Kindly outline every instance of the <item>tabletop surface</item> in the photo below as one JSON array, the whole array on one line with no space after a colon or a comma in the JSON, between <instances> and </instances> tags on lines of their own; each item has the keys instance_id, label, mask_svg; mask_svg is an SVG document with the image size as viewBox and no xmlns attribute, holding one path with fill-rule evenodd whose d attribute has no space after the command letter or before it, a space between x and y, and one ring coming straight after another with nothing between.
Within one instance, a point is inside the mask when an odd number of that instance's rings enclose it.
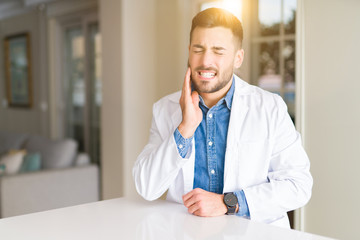
<instances>
[{"instance_id":1,"label":"tabletop surface","mask_svg":"<svg viewBox=\"0 0 360 240\"><path fill-rule=\"evenodd\" d=\"M183 205L162 200L150 202L143 200L132 200L124 198L118 198L81 205L8 218L0 219L0 239L35 239L39 240L48 239L64 239L68 240L75 239L97 240L102 239L184 239L265 239L270 240L274 239L329 240L327 238L298 231L275 227L234 216L224 216L207 218L190 215Z\"/></svg>"}]
</instances>

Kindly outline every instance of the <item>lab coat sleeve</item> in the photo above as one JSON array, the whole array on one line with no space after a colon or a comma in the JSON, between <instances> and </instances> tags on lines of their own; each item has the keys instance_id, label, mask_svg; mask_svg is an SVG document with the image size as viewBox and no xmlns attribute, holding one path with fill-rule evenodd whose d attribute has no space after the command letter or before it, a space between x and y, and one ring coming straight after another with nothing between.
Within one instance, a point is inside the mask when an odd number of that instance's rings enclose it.
<instances>
[{"instance_id":1,"label":"lab coat sleeve","mask_svg":"<svg viewBox=\"0 0 360 240\"><path fill-rule=\"evenodd\" d=\"M162 119L162 117L166 117L159 108L158 104L154 104L153 111L153 116L149 140L147 144L138 157L133 168L133 175L137 192L146 200L154 200L158 198L168 190L169 186L173 183L179 172L188 159L182 158L178 152L177 146L174 137L174 131L177 126L171 132L160 132L158 120L163 124L168 123L172 119ZM166 129L165 127L160 130Z\"/></svg>"},{"instance_id":2,"label":"lab coat sleeve","mask_svg":"<svg viewBox=\"0 0 360 240\"><path fill-rule=\"evenodd\" d=\"M284 217L285 213L303 206L310 200L313 180L309 170L310 164L308 157L303 148L300 135L296 130L288 114L286 105L280 97L275 96L276 107L273 115L272 128L273 135L271 140L273 144L270 160L268 174L268 181L263 183L245 188L244 191L248 205L251 219L266 222L271 222Z\"/></svg>"}]
</instances>

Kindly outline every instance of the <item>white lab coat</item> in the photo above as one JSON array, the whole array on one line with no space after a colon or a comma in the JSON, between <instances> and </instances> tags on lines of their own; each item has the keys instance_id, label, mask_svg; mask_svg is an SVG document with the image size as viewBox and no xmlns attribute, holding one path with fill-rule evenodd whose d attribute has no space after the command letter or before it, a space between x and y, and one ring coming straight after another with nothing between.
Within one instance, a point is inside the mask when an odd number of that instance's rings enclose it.
<instances>
[{"instance_id":1,"label":"white lab coat","mask_svg":"<svg viewBox=\"0 0 360 240\"><path fill-rule=\"evenodd\" d=\"M301 207L307 203L310 198L313 181L309 171L310 165L309 160L302 146L300 134L296 131L287 111L286 103L278 96L246 83L235 75L235 86L228 132L224 171L224 192L230 192L240 190L244 191L252 220L263 222L285 227L290 227L286 212ZM149 141L138 157L133 169L133 174L137 191L143 197L148 200L153 200L158 198L168 190L167 199L173 201L182 203L182 196L193 189L195 153L195 146L194 139L188 154L184 159L179 155L173 134L183 118L179 102L181 91L162 98L153 105L153 117Z\"/></svg>"}]
</instances>

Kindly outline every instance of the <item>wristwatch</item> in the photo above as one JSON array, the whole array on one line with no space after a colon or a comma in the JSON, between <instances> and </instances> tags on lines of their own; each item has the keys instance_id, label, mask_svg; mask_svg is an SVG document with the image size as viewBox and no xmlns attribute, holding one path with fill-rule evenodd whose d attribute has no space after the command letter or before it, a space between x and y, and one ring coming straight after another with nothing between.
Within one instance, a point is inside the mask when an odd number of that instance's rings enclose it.
<instances>
[{"instance_id":1,"label":"wristwatch","mask_svg":"<svg viewBox=\"0 0 360 240\"><path fill-rule=\"evenodd\" d=\"M227 208L227 215L231 215L235 214L236 208L237 203L238 205L238 200L236 196L233 192L227 192L229 193L224 193L224 202Z\"/></svg>"}]
</instances>

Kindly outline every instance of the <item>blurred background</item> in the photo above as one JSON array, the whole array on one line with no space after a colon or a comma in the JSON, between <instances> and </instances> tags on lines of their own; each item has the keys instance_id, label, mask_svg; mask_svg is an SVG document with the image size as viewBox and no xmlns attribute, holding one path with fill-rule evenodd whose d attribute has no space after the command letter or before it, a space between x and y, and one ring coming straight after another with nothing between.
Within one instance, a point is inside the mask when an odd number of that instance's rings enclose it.
<instances>
[{"instance_id":1,"label":"blurred background","mask_svg":"<svg viewBox=\"0 0 360 240\"><path fill-rule=\"evenodd\" d=\"M310 158L314 181L313 196L307 206L290 214L293 228L340 239L355 239L360 237L357 225L359 213L360 192L357 187L360 182L360 108L356 106L360 101L360 61L360 0L165 0L0 0L0 37L2 44L0 51L0 131L5 136L0 141L0 154L7 155L4 146L17 136L26 136L26 140L12 149L43 152L56 147L56 154L52 153L49 161L68 151L59 140L72 139L76 144L72 164L55 168L75 168L91 166L93 172L86 175L75 173L73 177L60 176L51 180L53 194L67 192L70 185L79 185L71 191L77 192L79 201L64 200L57 205L51 204L51 198L43 185L37 185L37 196L32 189L25 197L14 194L0 192L2 217L6 217L7 209L17 207L13 204L14 198L22 198L19 204L23 204L27 195L34 202L41 199L52 208L105 199L120 197L138 198L132 178L132 166L148 139L152 115L152 104L165 95L180 90L187 65L189 34L192 17L201 10L211 7L222 7L234 13L243 22L245 59L242 67L236 72L243 80L280 95L287 103L289 113L297 129L302 135L304 146ZM17 172L9 174L5 170L0 179L1 187L9 192L29 189L26 182L20 182L17 189L5 181L14 181L15 175L34 175L34 170L30 173ZM49 164L45 166L43 161L38 170L52 176L56 173ZM43 210L30 206L22 212L9 213L8 216ZM88 189L83 193L77 190L86 185ZM42 139L30 144L34 136ZM56 190L57 185L65 186ZM35 180L41 183L48 180Z\"/></svg>"}]
</instances>

